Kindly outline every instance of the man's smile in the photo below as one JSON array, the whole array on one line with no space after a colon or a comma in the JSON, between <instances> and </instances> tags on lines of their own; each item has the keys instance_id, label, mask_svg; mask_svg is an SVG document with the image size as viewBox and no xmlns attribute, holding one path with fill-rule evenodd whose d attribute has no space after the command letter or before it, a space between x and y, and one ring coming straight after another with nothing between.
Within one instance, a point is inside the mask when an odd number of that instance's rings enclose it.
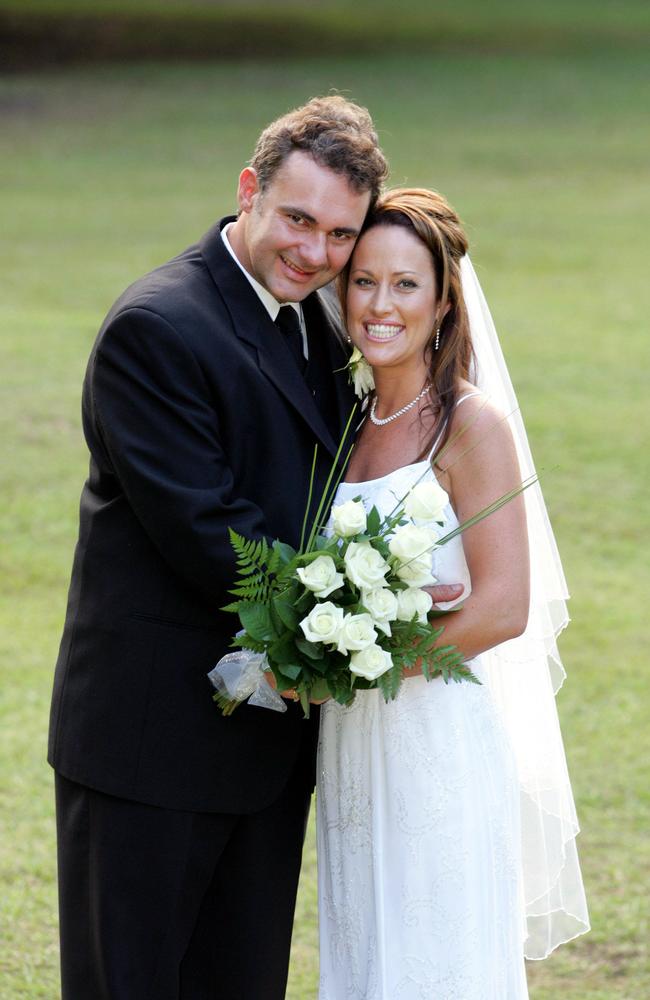
<instances>
[{"instance_id":1,"label":"man's smile","mask_svg":"<svg viewBox=\"0 0 650 1000\"><path fill-rule=\"evenodd\" d=\"M319 269L306 270L299 267L287 257L283 254L279 252L279 256L282 262L291 273L298 278L307 279L318 273Z\"/></svg>"}]
</instances>

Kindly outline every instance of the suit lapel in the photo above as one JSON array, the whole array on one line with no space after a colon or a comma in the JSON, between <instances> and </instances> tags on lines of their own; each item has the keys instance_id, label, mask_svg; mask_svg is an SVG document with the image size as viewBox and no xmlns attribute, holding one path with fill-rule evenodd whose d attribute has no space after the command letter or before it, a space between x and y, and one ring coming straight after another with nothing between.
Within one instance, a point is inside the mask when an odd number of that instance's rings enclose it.
<instances>
[{"instance_id":1,"label":"suit lapel","mask_svg":"<svg viewBox=\"0 0 650 1000\"><path fill-rule=\"evenodd\" d=\"M251 345L257 353L259 368L299 415L308 424L315 435L331 455L335 454L337 446L317 406L305 380L298 370L288 347L278 329L244 275L232 259L221 238L220 228L232 219L225 218L205 235L199 245L209 271L230 313L235 333L239 339Z\"/></svg>"}]
</instances>

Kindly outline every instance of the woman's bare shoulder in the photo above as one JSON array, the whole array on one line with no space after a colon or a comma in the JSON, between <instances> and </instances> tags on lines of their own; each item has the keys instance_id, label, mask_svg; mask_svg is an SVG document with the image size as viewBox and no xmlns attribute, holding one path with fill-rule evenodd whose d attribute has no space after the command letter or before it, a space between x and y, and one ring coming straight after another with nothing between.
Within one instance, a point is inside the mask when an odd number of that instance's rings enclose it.
<instances>
[{"instance_id":1,"label":"woman's bare shoulder","mask_svg":"<svg viewBox=\"0 0 650 1000\"><path fill-rule=\"evenodd\" d=\"M478 462L493 461L505 447L508 454L513 447L513 439L506 414L496 405L492 399L466 380L462 380L458 387L457 401L450 419L450 432L444 456L441 456L441 466L448 469L459 462L462 457L465 465L473 465Z\"/></svg>"}]
</instances>

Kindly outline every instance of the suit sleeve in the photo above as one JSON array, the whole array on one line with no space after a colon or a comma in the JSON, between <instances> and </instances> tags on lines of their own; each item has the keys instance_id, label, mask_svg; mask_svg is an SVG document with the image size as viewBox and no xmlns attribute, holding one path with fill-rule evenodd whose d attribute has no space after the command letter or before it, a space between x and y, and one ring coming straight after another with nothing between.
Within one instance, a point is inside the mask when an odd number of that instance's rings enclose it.
<instances>
[{"instance_id":1,"label":"suit sleeve","mask_svg":"<svg viewBox=\"0 0 650 1000\"><path fill-rule=\"evenodd\" d=\"M217 408L197 359L174 328L161 316L144 308L131 308L115 317L101 338L90 374L91 403L95 424L112 470L144 530L171 567L215 606L222 604L235 575L235 560L228 536L229 526L248 537L268 536L263 513L257 505L233 492L233 475L220 440Z\"/></svg>"}]
</instances>

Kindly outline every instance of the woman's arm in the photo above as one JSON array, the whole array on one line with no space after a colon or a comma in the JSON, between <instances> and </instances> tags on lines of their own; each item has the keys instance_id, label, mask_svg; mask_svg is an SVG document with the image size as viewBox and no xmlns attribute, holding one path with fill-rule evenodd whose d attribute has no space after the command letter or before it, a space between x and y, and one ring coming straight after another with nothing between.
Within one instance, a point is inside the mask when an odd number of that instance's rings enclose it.
<instances>
[{"instance_id":1,"label":"woman's arm","mask_svg":"<svg viewBox=\"0 0 650 1000\"><path fill-rule=\"evenodd\" d=\"M526 627L529 607L529 558L524 499L519 496L462 534L462 539L472 584L472 593L464 602L461 610L432 623L444 625L444 632L435 645L456 645L468 660L502 642L520 635ZM467 399L455 412L449 437L459 436L441 458L442 469L437 470L438 478L448 493L459 522L463 522L522 483L512 434L502 414L482 397ZM410 674L421 673L416 667Z\"/></svg>"}]
</instances>

